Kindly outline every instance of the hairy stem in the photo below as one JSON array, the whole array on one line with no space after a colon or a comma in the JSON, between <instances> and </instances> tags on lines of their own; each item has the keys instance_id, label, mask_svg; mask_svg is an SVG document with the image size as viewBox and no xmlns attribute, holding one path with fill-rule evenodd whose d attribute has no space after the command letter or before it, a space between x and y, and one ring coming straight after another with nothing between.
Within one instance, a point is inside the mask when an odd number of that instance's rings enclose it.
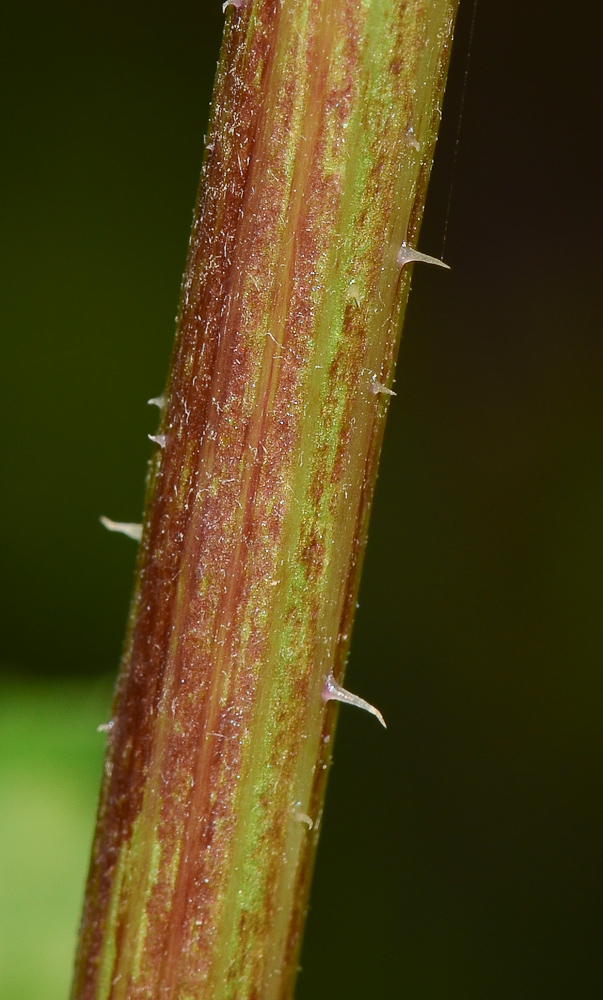
<instances>
[{"instance_id":1,"label":"hairy stem","mask_svg":"<svg viewBox=\"0 0 603 1000\"><path fill-rule=\"evenodd\" d=\"M72 995L79 1000L269 1000L291 997L330 756L336 711L351 629L377 463L412 260L405 252L416 240L432 158L456 4L455 0L248 0L229 4L200 190L183 289L176 344L157 437L126 648L118 683Z\"/></svg>"}]
</instances>

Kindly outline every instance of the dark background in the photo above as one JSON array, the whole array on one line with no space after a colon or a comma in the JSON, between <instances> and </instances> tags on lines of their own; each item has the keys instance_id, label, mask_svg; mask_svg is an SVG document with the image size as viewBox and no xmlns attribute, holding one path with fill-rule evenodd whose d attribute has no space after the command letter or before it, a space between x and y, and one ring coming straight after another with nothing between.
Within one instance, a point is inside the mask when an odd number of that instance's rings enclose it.
<instances>
[{"instance_id":1,"label":"dark background","mask_svg":"<svg viewBox=\"0 0 603 1000\"><path fill-rule=\"evenodd\" d=\"M603 391L601 141L602 5L479 1L469 62L467 53L473 0L462 3L442 131L420 248L439 256L447 223L445 254L452 273L416 268L377 495L348 682L385 711L388 731L353 710L342 712L297 998L403 997L407 1000L588 1000L603 995L602 912ZM1 654L5 676L31 685L111 675L118 664L136 546L102 531L97 516L138 521L156 414L144 401L163 390L202 152L207 110L223 22L220 0L20 2L4 12L1 311L2 330ZM453 163L463 79L469 69L456 169Z\"/></svg>"}]
</instances>

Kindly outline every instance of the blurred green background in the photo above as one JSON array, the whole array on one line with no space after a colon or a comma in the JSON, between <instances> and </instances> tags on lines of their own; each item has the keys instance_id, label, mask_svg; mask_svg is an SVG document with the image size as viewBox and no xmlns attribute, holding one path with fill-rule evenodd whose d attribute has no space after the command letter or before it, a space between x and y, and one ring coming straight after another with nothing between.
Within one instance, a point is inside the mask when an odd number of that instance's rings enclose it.
<instances>
[{"instance_id":1,"label":"blurred green background","mask_svg":"<svg viewBox=\"0 0 603 1000\"><path fill-rule=\"evenodd\" d=\"M297 999L399 997L409 1000L599 999L603 980L602 760L603 404L601 110L603 10L591 0L576 8L548 2L479 3L457 163L453 161L473 2L466 0L461 14L441 137L421 248L439 255L446 226L449 273L417 269L404 335L348 676L349 685L385 711L387 733L359 713L342 711ZM133 543L102 531L97 516L139 520L155 415L144 401L163 390L222 23L220 0L21 2L3 11L1 386L3 440L0 731L0 997L4 1000L65 1000L102 764L103 722L122 640L135 556Z\"/></svg>"}]
</instances>

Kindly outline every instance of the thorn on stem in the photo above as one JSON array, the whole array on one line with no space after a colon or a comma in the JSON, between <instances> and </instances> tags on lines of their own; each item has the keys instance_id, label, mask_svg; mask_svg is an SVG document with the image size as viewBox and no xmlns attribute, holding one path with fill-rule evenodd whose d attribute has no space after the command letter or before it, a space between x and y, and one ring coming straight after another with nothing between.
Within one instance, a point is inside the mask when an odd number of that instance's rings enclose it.
<instances>
[{"instance_id":1,"label":"thorn on stem","mask_svg":"<svg viewBox=\"0 0 603 1000\"><path fill-rule=\"evenodd\" d=\"M387 728L385 721L380 711L369 703L364 699L346 690L334 679L332 675L328 675L324 685L322 697L325 702L332 700L355 706L369 712L377 718L384 728Z\"/></svg>"},{"instance_id":2,"label":"thorn on stem","mask_svg":"<svg viewBox=\"0 0 603 1000\"><path fill-rule=\"evenodd\" d=\"M166 435L162 434L154 435L148 433L148 438L162 449L164 449L166 445Z\"/></svg>"},{"instance_id":3,"label":"thorn on stem","mask_svg":"<svg viewBox=\"0 0 603 1000\"><path fill-rule=\"evenodd\" d=\"M347 289L346 295L348 299L354 301L358 309L361 305L361 300L362 302L360 291L358 284L354 281L351 281Z\"/></svg>"},{"instance_id":4,"label":"thorn on stem","mask_svg":"<svg viewBox=\"0 0 603 1000\"><path fill-rule=\"evenodd\" d=\"M403 241L397 256L397 265L401 268L410 263L417 262L422 262L442 267L450 270L450 266L437 258L424 254L412 248Z\"/></svg>"},{"instance_id":5,"label":"thorn on stem","mask_svg":"<svg viewBox=\"0 0 603 1000\"><path fill-rule=\"evenodd\" d=\"M375 395L379 395L379 394L391 396L397 396L396 392L379 381L377 379L375 375L372 375L370 382L370 391Z\"/></svg>"},{"instance_id":6,"label":"thorn on stem","mask_svg":"<svg viewBox=\"0 0 603 1000\"><path fill-rule=\"evenodd\" d=\"M314 822L308 814L304 812L299 809L296 809L295 814L295 818L297 821L306 825L309 832L314 827Z\"/></svg>"},{"instance_id":7,"label":"thorn on stem","mask_svg":"<svg viewBox=\"0 0 603 1000\"><path fill-rule=\"evenodd\" d=\"M123 534L136 541L140 542L142 535L142 524L127 522L120 522L114 521L104 516L100 516L100 521L107 530Z\"/></svg>"},{"instance_id":8,"label":"thorn on stem","mask_svg":"<svg viewBox=\"0 0 603 1000\"><path fill-rule=\"evenodd\" d=\"M165 399L163 395L151 398L147 401L148 405L152 405L158 407L161 411L165 404Z\"/></svg>"}]
</instances>

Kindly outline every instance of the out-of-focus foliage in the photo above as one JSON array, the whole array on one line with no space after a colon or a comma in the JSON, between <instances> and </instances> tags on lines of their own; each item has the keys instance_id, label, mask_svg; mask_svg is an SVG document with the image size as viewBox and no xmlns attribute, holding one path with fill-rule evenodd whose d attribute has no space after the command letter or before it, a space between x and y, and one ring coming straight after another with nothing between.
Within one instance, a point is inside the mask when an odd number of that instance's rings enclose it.
<instances>
[{"instance_id":1,"label":"out-of-focus foliage","mask_svg":"<svg viewBox=\"0 0 603 1000\"><path fill-rule=\"evenodd\" d=\"M75 931L90 850L104 739L95 728L107 717L109 688L105 682L30 681L0 684L0 996L7 1000L65 1000L68 990L75 943Z\"/></svg>"}]
</instances>

